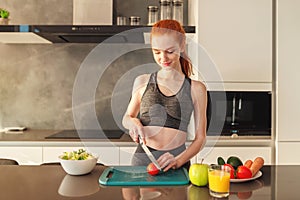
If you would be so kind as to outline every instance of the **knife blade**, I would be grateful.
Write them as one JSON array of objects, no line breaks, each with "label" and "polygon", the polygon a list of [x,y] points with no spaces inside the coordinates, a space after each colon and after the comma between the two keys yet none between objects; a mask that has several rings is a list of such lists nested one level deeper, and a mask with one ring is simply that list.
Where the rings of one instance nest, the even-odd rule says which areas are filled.
[{"label": "knife blade", "polygon": [[141,146],[145,152],[148,157],[151,161],[156,167],[158,169],[161,171],[162,169],[153,155],[146,145],[144,143],[140,136],[139,137],[139,141]]}]

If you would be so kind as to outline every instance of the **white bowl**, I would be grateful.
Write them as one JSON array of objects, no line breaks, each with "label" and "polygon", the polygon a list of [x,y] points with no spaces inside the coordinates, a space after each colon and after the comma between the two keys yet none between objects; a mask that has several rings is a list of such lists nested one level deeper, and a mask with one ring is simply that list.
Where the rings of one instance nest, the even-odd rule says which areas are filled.
[{"label": "white bowl", "polygon": [[97,162],[98,158],[96,157],[91,158],[84,160],[66,160],[61,158],[61,156],[59,156],[60,163],[65,172],[71,175],[83,175],[91,172],[94,168]]}]

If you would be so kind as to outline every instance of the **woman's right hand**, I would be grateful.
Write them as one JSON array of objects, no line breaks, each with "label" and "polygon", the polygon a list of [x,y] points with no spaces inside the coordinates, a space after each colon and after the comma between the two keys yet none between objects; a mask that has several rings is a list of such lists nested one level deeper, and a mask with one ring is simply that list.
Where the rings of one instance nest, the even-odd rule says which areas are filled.
[{"label": "woman's right hand", "polygon": [[134,124],[129,130],[129,134],[133,140],[134,142],[139,143],[139,139],[140,137],[143,141],[143,143],[146,143],[145,138],[144,130],[143,130],[144,128],[140,121],[137,119],[135,119],[133,124]]}]

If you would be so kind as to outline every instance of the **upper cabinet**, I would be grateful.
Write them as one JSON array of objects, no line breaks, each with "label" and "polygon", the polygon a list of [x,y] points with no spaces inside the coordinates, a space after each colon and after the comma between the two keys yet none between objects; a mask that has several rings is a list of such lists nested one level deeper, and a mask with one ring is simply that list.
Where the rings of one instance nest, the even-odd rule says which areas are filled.
[{"label": "upper cabinet", "polygon": [[[198,22],[197,22],[198,40],[209,56],[219,72],[224,83],[248,83],[244,87],[254,90],[271,90],[272,88],[272,16],[272,0],[227,0],[223,1],[217,0],[199,0]],[[206,77],[205,81],[219,82],[218,78],[212,77]],[[201,63],[201,58],[198,63],[204,68],[205,63]],[[254,87],[248,84],[249,82],[258,85]],[[238,85],[234,85],[239,89],[243,89]]]}]

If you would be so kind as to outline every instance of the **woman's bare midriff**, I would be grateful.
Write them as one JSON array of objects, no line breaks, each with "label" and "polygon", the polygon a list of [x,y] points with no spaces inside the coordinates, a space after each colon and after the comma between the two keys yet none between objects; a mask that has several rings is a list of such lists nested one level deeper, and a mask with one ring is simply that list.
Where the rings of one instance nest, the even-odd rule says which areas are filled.
[{"label": "woman's bare midriff", "polygon": [[186,140],[186,135],[187,133],[183,131],[171,128],[154,126],[144,126],[144,130],[146,142],[146,145],[152,148],[159,150],[169,150],[174,149],[184,144]]}]

